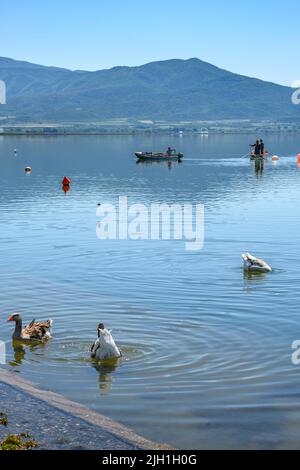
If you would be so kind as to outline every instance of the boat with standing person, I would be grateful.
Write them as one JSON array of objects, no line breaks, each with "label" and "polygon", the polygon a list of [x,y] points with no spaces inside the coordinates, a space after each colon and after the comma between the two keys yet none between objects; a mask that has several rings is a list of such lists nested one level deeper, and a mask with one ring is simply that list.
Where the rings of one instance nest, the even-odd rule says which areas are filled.
[{"label": "boat with standing person", "polygon": [[265,145],[262,139],[258,140],[257,139],[255,144],[250,144],[250,147],[254,148],[252,152],[250,152],[250,160],[254,160],[255,161],[258,159],[264,159],[268,157],[269,153],[269,152],[265,150]]}]

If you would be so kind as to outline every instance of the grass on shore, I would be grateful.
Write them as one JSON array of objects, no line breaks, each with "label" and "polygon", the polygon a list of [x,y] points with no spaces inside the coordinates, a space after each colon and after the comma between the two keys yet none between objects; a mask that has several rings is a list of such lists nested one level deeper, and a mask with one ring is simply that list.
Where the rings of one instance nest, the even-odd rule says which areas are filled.
[{"label": "grass on shore", "polygon": [[[11,434],[6,436],[0,443],[0,450],[8,451],[9,450],[31,450],[38,447],[38,443],[33,439],[32,440],[28,433],[24,433],[17,435],[13,435]],[[8,425],[8,418],[6,414],[0,411],[0,425],[7,427]]]}]

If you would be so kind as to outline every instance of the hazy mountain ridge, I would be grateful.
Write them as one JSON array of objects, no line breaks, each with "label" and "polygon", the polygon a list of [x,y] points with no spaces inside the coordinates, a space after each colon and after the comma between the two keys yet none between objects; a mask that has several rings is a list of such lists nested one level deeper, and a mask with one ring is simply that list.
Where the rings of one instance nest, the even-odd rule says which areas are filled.
[{"label": "hazy mountain ridge", "polygon": [[300,120],[300,109],[291,103],[292,90],[287,87],[228,72],[198,59],[181,60],[177,59],[146,64],[139,67],[115,67],[111,69],[92,72],[43,66],[6,58],[0,58],[0,78],[6,82],[7,90],[7,105],[0,107],[0,115],[14,115],[20,121],[54,120],[59,121],[87,121],[113,118],[160,119],[168,120],[181,119],[207,119],[211,120],[224,119],[291,119]]}]

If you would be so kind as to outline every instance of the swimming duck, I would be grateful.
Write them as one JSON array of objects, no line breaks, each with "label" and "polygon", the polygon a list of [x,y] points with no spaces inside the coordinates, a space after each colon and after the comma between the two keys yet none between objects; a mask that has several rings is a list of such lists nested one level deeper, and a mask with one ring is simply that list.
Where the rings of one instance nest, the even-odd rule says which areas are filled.
[{"label": "swimming duck", "polygon": [[94,343],[91,348],[91,358],[98,360],[104,360],[116,358],[120,358],[122,355],[121,351],[117,347],[113,338],[110,331],[106,329],[103,323],[100,323],[97,328],[98,334],[98,338]]},{"label": "swimming duck", "polygon": [[22,328],[22,318],[20,314],[13,314],[8,317],[8,322],[15,322],[15,329],[13,335],[13,340],[25,341],[26,342],[35,341],[39,341],[44,342],[52,338],[51,333],[52,319],[45,322],[37,322],[34,320],[27,326],[24,328]]},{"label": "swimming duck", "polygon": [[244,269],[248,271],[266,273],[272,272],[272,268],[264,261],[255,257],[248,253],[247,254],[243,254],[242,257],[244,261]]}]

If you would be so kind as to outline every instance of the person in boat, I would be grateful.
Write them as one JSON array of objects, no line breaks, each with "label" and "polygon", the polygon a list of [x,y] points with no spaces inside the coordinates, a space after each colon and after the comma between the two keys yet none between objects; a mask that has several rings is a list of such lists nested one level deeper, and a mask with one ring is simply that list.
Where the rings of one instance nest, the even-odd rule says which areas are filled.
[{"label": "person in boat", "polygon": [[254,155],[256,156],[260,156],[261,154],[261,147],[260,142],[258,139],[255,144],[249,144],[251,145],[249,146],[254,148]]},{"label": "person in boat", "polygon": [[265,148],[265,146],[263,141],[261,138],[260,143],[260,152],[262,156],[264,156]]},{"label": "person in boat", "polygon": [[170,156],[172,155],[172,148],[170,147],[168,147],[167,151],[167,155]]}]

